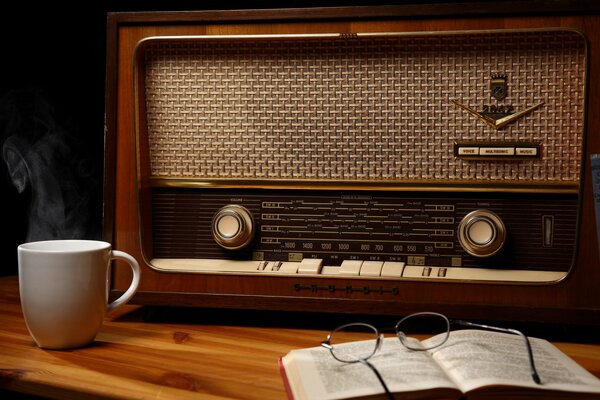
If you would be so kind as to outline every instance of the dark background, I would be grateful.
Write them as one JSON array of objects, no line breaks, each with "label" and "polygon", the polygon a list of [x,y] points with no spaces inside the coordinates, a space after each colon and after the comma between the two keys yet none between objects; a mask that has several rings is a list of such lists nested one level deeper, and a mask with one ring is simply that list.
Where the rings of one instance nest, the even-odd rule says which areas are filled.
[{"label": "dark background", "polygon": [[[89,191],[92,201],[85,205],[86,214],[80,217],[86,227],[86,231],[72,235],[88,239],[101,239],[102,211],[102,183],[104,127],[106,44],[106,20],[108,12],[133,11],[174,11],[228,9],[283,8],[325,7],[356,5],[437,3],[433,1],[380,2],[376,1],[289,1],[145,1],[117,0],[100,2],[68,3],[49,2],[37,4],[23,1],[1,11],[0,34],[0,147],[10,135],[24,136],[34,142],[51,129],[59,130],[73,152],[65,159],[53,160],[69,170],[73,166],[65,164],[75,157],[84,159],[86,173],[78,190]],[[11,180],[6,163],[0,151],[0,227],[1,231],[0,242],[0,275],[14,274],[17,270],[17,246],[28,239],[28,210],[31,204],[32,192],[31,186],[19,192]],[[39,121],[41,114],[52,119],[52,128]],[[35,239],[54,238],[41,233]]]},{"label": "dark background", "polygon": [[[382,5],[386,4],[477,3],[470,0],[361,1],[215,1],[114,1],[74,3],[70,5],[53,2],[37,4],[24,1],[1,11],[0,34],[0,145],[12,134],[34,136],[48,129],[47,124],[41,124],[36,119],[40,108],[52,118],[54,129],[60,129],[74,154],[68,158],[80,158],[86,161],[77,165],[86,171],[79,190],[89,191],[92,201],[85,206],[85,215],[81,215],[81,221],[85,221],[86,230],[78,235],[83,238],[101,239],[102,211],[102,176],[103,160],[106,40],[106,18],[108,12],[129,11],[170,11],[228,9],[327,7],[353,5]],[[26,241],[28,225],[27,219],[31,198],[31,187],[19,193],[11,180],[4,160],[0,164],[0,231],[0,275],[14,274],[17,270],[17,245]]]}]

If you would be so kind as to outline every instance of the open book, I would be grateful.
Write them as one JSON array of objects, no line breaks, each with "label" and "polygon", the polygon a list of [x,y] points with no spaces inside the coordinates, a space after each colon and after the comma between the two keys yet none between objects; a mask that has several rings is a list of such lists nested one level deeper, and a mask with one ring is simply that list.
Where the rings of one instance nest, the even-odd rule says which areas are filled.
[{"label": "open book", "polygon": [[[427,351],[414,351],[406,349],[395,336],[386,338],[381,349],[369,360],[378,370],[396,399],[471,399],[482,398],[517,399],[521,398],[600,399],[600,380],[587,371],[549,342],[542,339],[530,338],[536,366],[543,384],[536,384],[531,376],[525,345],[521,337],[509,334],[477,330],[461,330],[451,332],[450,337],[444,345]],[[309,399],[386,398],[382,386],[371,369],[362,363],[346,364],[335,360],[327,349],[320,347],[293,350],[279,360],[279,364],[289,398],[297,400]],[[344,344],[343,346],[373,346],[361,341]]]}]

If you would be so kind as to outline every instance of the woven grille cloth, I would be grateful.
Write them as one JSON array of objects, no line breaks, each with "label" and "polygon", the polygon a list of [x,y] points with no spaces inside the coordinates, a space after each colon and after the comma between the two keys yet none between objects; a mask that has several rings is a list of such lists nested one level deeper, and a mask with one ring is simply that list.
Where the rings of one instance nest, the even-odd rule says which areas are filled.
[{"label": "woven grille cloth", "polygon": [[[149,143],[151,176],[159,178],[232,178],[248,180],[283,179],[382,181],[401,182],[442,180],[451,182],[512,180],[530,182],[578,183],[583,145],[586,53],[584,39],[573,31],[540,31],[343,38],[227,39],[223,40],[191,39],[157,40],[146,45],[144,59],[147,130],[140,130]],[[474,161],[455,158],[453,144],[464,141],[498,142],[517,141],[541,143],[543,156],[539,159],[519,161]],[[518,111],[543,101],[543,106],[501,130],[494,130],[453,104],[453,99],[481,111],[484,105],[511,105]],[[499,102],[492,98],[490,88],[491,74],[507,74],[508,96]]]}]

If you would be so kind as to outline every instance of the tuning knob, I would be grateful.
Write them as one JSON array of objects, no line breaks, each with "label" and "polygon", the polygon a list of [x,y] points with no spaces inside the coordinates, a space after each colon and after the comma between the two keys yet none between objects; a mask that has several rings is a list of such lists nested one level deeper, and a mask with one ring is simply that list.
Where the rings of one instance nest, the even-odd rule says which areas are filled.
[{"label": "tuning knob", "polygon": [[467,253],[477,257],[488,257],[495,254],[501,249],[504,244],[506,236],[505,226],[501,219],[494,213],[488,210],[475,210],[466,215],[459,224],[458,229],[458,239],[460,244]]},{"label": "tuning knob", "polygon": [[228,250],[237,250],[245,247],[252,241],[254,234],[254,222],[251,213],[245,207],[238,205],[227,205],[217,211],[213,217],[212,226],[212,234],[215,241],[222,247]]}]

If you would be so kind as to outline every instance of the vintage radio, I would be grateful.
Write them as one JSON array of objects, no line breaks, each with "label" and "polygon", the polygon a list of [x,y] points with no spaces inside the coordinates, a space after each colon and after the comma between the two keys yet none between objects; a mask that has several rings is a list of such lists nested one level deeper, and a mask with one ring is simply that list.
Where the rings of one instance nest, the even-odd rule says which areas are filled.
[{"label": "vintage radio", "polygon": [[[118,13],[109,15],[106,153],[105,236],[118,248],[136,256],[143,268],[141,287],[134,301],[144,304],[394,314],[433,309],[452,316],[594,324],[600,322],[600,267],[591,161],[599,153],[600,19],[592,11],[577,10],[557,16],[524,7],[507,17],[501,3],[490,3],[470,16],[456,5],[444,6],[452,16],[431,16],[440,8],[399,6],[241,11]],[[117,265],[111,280],[114,293],[128,286],[127,270]]]}]

